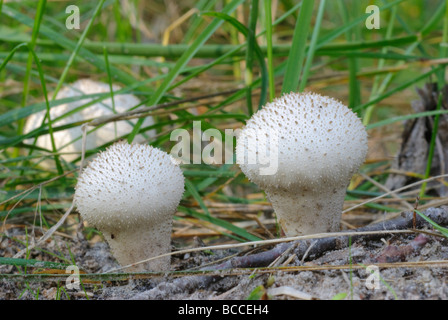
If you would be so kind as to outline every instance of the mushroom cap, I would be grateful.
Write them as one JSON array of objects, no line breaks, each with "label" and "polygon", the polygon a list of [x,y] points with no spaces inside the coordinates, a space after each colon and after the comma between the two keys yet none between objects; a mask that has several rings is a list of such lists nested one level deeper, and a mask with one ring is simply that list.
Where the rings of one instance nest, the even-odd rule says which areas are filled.
[{"label": "mushroom cap", "polygon": [[[346,185],[351,177],[359,168],[364,161],[367,153],[367,134],[365,128],[357,115],[340,102],[332,98],[313,93],[290,93],[276,99],[254,114],[241,131],[237,139],[236,153],[238,162],[242,170],[249,179],[264,189],[273,188],[288,189],[295,186],[305,185],[309,188],[315,188],[324,183],[342,183]],[[260,174],[260,169],[267,166],[264,156],[272,161],[277,161],[277,169],[269,174]]]},{"label": "mushroom cap", "polygon": [[[94,131],[89,133],[86,143],[86,149],[88,150],[96,148],[111,141],[115,138],[130,133],[137,120],[124,120],[106,124]],[[78,154],[63,154],[62,158],[67,161],[72,161],[79,157],[82,147],[82,139],[75,140],[83,135],[80,126],[68,129],[54,132],[55,146],[61,152]],[[113,114],[113,106],[111,98],[106,98],[101,101],[86,107],[79,111],[53,122],[53,126],[60,126]],[[56,97],[57,100],[99,93],[110,93],[110,87],[108,84],[88,79],[82,79],[60,89]],[[64,115],[89,102],[97,98],[82,98],[68,103],[64,103],[50,108],[50,116],[52,120]],[[134,107],[140,104],[140,100],[135,96],[131,94],[116,94],[114,97],[115,113],[120,113],[125,112]],[[27,133],[39,127],[46,114],[46,110],[29,115],[23,131]],[[40,135],[35,145],[48,150],[52,151],[50,135]],[[146,117],[143,124],[144,127],[155,124],[152,117]],[[42,162],[43,167],[49,168],[53,166],[54,161]],[[134,142],[143,142],[146,138],[142,135],[137,135]],[[116,84],[112,86],[113,91],[117,91],[122,88]],[[156,132],[153,130],[146,133],[149,137],[154,136]],[[26,143],[32,143],[33,139],[28,139]]]},{"label": "mushroom cap", "polygon": [[114,144],[96,157],[83,171],[76,186],[74,200],[79,212],[84,220],[101,230],[112,232],[121,229],[134,228],[153,223],[161,223],[167,219],[171,220],[181,199],[184,189],[184,177],[180,167],[173,162],[170,155],[163,151],[148,145],[121,143]]}]

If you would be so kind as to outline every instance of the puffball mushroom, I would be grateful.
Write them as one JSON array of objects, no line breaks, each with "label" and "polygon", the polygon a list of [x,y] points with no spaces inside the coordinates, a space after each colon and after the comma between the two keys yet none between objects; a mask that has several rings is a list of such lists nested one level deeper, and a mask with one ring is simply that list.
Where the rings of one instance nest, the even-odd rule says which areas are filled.
[{"label": "puffball mushroom", "polygon": [[[112,252],[119,263],[123,266],[127,265],[169,252],[171,248],[170,242],[173,216],[184,192],[184,177],[180,168],[166,152],[148,145],[136,144],[131,144],[120,142],[112,145],[89,163],[80,176],[75,189],[74,201],[82,218],[102,232],[104,237],[109,244]],[[133,271],[161,271],[168,270],[170,265],[170,258],[168,256],[137,265],[129,269]]]},{"label": "puffball mushroom", "polygon": [[[80,97],[77,100],[55,106],[50,109],[50,117],[53,120],[72,111],[81,106],[90,102],[94,98],[83,98],[83,96],[98,93],[110,93],[110,85],[89,79],[81,79],[61,89],[56,96],[56,100],[74,97]],[[96,148],[111,141],[116,138],[122,136],[131,132],[133,126],[137,120],[125,120],[109,123],[88,134],[86,145],[87,150]],[[82,139],[75,140],[83,135],[80,126],[78,126],[68,129],[54,132],[55,145],[59,152],[64,153],[60,157],[69,163],[79,157],[82,149]],[[111,97],[86,107],[81,110],[59,120],[53,121],[53,127],[64,125],[108,115],[112,115],[114,111]],[[140,104],[140,100],[132,94],[115,94],[114,99],[115,113],[122,113]],[[27,133],[39,127],[46,114],[46,110],[33,114],[28,118],[23,132]],[[36,146],[52,151],[50,135],[39,135]],[[153,137],[156,131],[152,130],[143,135],[139,135],[135,137],[134,142],[143,142],[146,137]],[[48,160],[40,163],[42,167],[49,169],[54,167],[54,161]],[[152,117],[146,117],[142,127],[145,127],[154,124]],[[117,91],[122,88],[116,84],[112,86],[113,91]],[[25,143],[32,143],[34,139],[28,139]]]},{"label": "puffball mushroom", "polygon": [[[249,179],[265,191],[272,204],[280,224],[287,236],[295,236],[325,232],[339,231],[342,209],[347,187],[353,175],[364,161],[367,153],[367,133],[362,123],[355,113],[340,102],[332,98],[313,93],[289,93],[266,105],[249,119],[237,139],[236,151],[238,164]],[[271,164],[271,172],[265,172],[267,161],[261,161],[264,157],[276,161],[275,166]]]}]

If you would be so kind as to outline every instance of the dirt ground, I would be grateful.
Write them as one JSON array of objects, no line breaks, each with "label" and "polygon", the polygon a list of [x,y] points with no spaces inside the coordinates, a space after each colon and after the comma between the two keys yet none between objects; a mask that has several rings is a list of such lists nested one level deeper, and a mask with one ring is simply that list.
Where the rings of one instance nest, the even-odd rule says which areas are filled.
[{"label": "dirt ground", "polygon": [[[221,276],[209,277],[198,275],[177,277],[169,276],[161,276],[138,280],[106,281],[92,284],[84,282],[84,290],[71,290],[65,287],[58,297],[58,284],[54,281],[16,281],[4,278],[0,280],[0,299],[47,300],[58,299],[86,299],[86,295],[92,300],[115,299],[187,299],[200,300],[227,299],[322,299],[387,300],[399,299],[414,300],[448,300],[448,271],[446,263],[437,265],[437,261],[448,260],[448,239],[442,237],[426,236],[418,246],[414,246],[420,236],[409,234],[387,234],[378,240],[357,240],[348,248],[329,251],[318,257],[308,256],[304,261],[300,261],[293,250],[284,257],[287,267],[271,272],[246,273],[238,275],[231,271],[222,273]],[[69,259],[73,257],[78,267],[87,273],[104,273],[119,266],[110,253],[108,245],[100,240],[94,243],[89,242],[82,236],[70,240],[62,236],[56,235],[39,250],[32,250],[29,258],[47,261],[56,261],[54,254],[62,255]],[[248,248],[231,249],[189,253],[182,255],[173,255],[171,267],[175,270],[186,270],[213,262],[242,251]],[[0,257],[11,257],[22,248],[9,239],[14,238],[23,240],[25,236],[23,228],[9,228],[8,233],[9,237],[2,237],[0,244]],[[25,270],[12,266],[0,266],[0,274],[16,274]],[[367,274],[366,267],[375,268],[375,264],[381,266],[376,274]],[[388,262],[399,262],[401,267],[386,267]],[[32,273],[34,268],[29,268],[26,273]],[[306,269],[297,270],[296,266],[301,266]],[[352,269],[344,267],[352,264]]]}]

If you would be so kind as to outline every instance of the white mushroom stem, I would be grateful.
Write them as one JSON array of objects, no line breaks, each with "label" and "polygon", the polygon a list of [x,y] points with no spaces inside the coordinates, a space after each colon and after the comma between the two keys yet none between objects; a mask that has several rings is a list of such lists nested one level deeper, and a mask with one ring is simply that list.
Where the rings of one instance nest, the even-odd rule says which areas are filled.
[{"label": "white mushroom stem", "polygon": [[279,222],[286,236],[290,237],[311,234],[339,231],[340,225],[341,214],[343,207],[345,192],[345,185],[342,185],[338,188],[333,187],[329,188],[322,186],[316,189],[299,188],[286,190],[276,189],[266,190],[266,193],[274,208]]},{"label": "white mushroom stem", "polygon": [[103,235],[108,243],[115,258],[119,261],[122,266],[127,266],[132,264],[139,263],[134,266],[127,268],[126,271],[135,272],[143,272],[149,270],[169,270],[170,266],[170,257],[166,256],[142,263],[138,262],[167,253],[171,251],[170,242],[171,238],[172,222],[171,215],[165,221],[154,224],[141,224],[137,227],[128,228],[124,228],[120,230],[103,231]]}]

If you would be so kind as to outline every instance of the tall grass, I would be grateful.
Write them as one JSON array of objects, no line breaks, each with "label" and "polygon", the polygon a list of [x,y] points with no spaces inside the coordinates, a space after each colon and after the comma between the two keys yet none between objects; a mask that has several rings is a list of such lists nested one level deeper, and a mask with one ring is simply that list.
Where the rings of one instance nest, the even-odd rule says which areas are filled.
[{"label": "tall grass", "polygon": [[[173,144],[169,135],[174,128],[192,129],[192,120],[201,121],[203,128],[225,129],[241,127],[256,110],[279,94],[292,91],[316,91],[337,97],[359,114],[370,132],[386,127],[400,130],[403,120],[419,117],[437,117],[447,112],[441,109],[417,114],[410,113],[409,103],[415,97],[414,88],[437,78],[440,87],[445,83],[444,72],[447,54],[446,46],[448,30],[448,7],[445,1],[434,1],[424,5],[424,11],[415,16],[415,11],[423,5],[421,0],[375,1],[381,11],[381,30],[368,30],[364,24],[369,14],[364,10],[371,1],[345,0],[262,1],[257,0],[201,1],[179,2],[179,17],[194,6],[199,11],[172,31],[169,45],[161,45],[162,30],[175,20],[159,5],[151,6],[149,1],[128,1],[135,11],[124,11],[119,1],[80,2],[81,30],[65,29],[65,2],[48,2],[41,0],[36,5],[31,1],[0,3],[0,185],[0,218],[27,220],[39,205],[43,217],[58,217],[71,200],[77,172],[66,174],[79,166],[79,161],[64,162],[53,137],[50,150],[42,150],[34,142],[43,135],[79,127],[87,121],[61,125],[57,122],[103,99],[116,97],[119,93],[133,93],[141,99],[141,104],[158,107],[145,113],[156,120],[154,125],[142,127],[144,117],[140,118],[129,134],[117,138],[132,142],[138,134],[156,130],[157,135],[146,142],[168,152]],[[244,228],[237,223],[254,218],[236,212],[232,215],[216,214],[209,208],[216,203],[247,204],[266,203],[263,194],[242,175],[236,166],[226,165],[218,166],[202,164],[183,166],[187,178],[186,191],[176,219],[209,226],[225,240],[248,241],[270,236],[255,224]],[[78,79],[89,77],[110,83],[111,93],[91,95],[93,102],[80,106],[72,112],[51,120],[50,110],[61,104],[78,100],[73,98],[55,100],[57,92],[64,86]],[[34,130],[25,134],[23,128],[28,116],[45,110],[48,117]],[[369,182],[363,182],[350,195],[351,200],[382,191]],[[375,171],[379,165],[374,158],[361,169],[380,182],[384,182],[388,175]],[[41,184],[42,196],[34,191],[23,197],[16,197],[24,191]],[[45,159],[52,161],[55,169],[45,170],[38,163]],[[211,93],[218,96],[193,101],[187,99],[206,95]],[[109,143],[87,151],[88,156],[107,147]],[[158,30],[157,22],[164,24],[159,32],[151,35],[146,30]],[[121,84],[123,89],[112,92],[112,82]],[[244,66],[241,72],[235,72],[235,66]],[[158,20],[156,16],[163,16],[169,23]],[[424,186],[420,195],[425,199]],[[434,126],[433,138],[438,129]],[[430,146],[434,150],[434,138]]]}]

